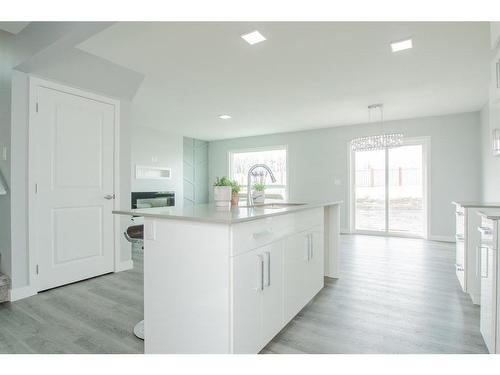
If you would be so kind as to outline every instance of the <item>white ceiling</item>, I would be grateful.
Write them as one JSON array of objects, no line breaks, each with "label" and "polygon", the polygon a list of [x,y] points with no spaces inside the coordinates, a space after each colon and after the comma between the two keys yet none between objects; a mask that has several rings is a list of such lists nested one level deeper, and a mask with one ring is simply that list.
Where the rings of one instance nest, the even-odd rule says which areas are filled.
[{"label": "white ceiling", "polygon": [[17,34],[25,28],[30,22],[0,22],[0,30],[3,30],[13,34]]},{"label": "white ceiling", "polygon": [[[164,22],[152,23],[134,22],[115,24],[80,44],[79,48],[145,75],[145,79],[134,100],[134,117],[143,125],[209,140],[353,124],[367,122],[367,104],[385,103],[385,116],[388,120],[473,111],[480,109],[487,99],[489,46],[489,23],[459,23],[352,23],[170,23]],[[413,37],[413,50],[391,53],[389,42]],[[248,45],[239,35],[257,29],[268,39],[255,45]],[[220,120],[217,115],[227,113],[233,117],[229,120]]]}]

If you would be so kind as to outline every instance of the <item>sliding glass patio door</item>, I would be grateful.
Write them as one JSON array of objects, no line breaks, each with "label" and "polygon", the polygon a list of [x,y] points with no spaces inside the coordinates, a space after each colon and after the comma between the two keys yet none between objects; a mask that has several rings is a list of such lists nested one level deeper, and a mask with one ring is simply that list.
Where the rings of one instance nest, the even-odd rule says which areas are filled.
[{"label": "sliding glass patio door", "polygon": [[373,233],[419,237],[425,237],[427,228],[426,201],[426,142],[417,140],[406,140],[402,146],[394,148],[372,151],[353,151],[351,155],[352,161],[351,171],[352,191],[352,212],[354,231],[360,233]]}]

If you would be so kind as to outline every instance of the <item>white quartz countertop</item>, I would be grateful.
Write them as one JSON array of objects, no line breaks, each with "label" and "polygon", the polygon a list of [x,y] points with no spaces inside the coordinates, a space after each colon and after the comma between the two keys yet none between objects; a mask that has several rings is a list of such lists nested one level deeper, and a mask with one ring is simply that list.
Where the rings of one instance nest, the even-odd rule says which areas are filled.
[{"label": "white quartz countertop", "polygon": [[486,208],[500,208],[500,202],[488,202],[468,201],[453,201],[452,203],[458,206],[464,207],[465,208],[469,207]]},{"label": "white quartz countertop", "polygon": [[324,202],[296,203],[297,202],[272,202],[262,205],[257,205],[253,207],[246,207],[241,205],[230,209],[218,208],[213,204],[201,204],[192,206],[164,207],[118,210],[113,211],[114,214],[129,215],[167,219],[194,221],[212,223],[231,224],[255,220],[266,217],[276,216],[309,209],[340,204],[343,201],[326,201]]}]

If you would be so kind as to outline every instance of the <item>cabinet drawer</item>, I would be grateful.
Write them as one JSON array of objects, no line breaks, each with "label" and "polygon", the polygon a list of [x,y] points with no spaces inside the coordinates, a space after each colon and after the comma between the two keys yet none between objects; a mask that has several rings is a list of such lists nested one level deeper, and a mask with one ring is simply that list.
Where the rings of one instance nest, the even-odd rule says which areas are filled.
[{"label": "cabinet drawer", "polygon": [[235,224],[232,228],[232,238],[231,255],[235,256],[256,248],[260,247],[278,240],[286,234],[286,228],[290,226],[291,218],[288,216],[293,216],[292,214],[290,215],[274,216],[253,221]]},{"label": "cabinet drawer", "polygon": [[265,245],[281,239],[291,234],[311,228],[315,226],[323,224],[323,208],[318,208],[260,219],[253,221],[236,224],[232,226],[232,238],[231,255],[234,256]]}]

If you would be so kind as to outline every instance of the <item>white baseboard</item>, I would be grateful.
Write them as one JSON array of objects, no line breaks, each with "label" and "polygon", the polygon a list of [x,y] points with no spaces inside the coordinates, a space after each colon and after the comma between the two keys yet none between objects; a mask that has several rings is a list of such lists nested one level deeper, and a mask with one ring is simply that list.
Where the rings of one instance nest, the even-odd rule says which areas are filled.
[{"label": "white baseboard", "polygon": [[130,260],[123,261],[119,263],[117,268],[115,271],[115,272],[119,272],[129,270],[133,268],[133,260],[130,259]]},{"label": "white baseboard", "polygon": [[29,286],[25,286],[23,287],[16,288],[10,290],[10,295],[9,300],[12,302],[27,298],[37,294],[37,292],[33,287]]},{"label": "white baseboard", "polygon": [[455,242],[455,237],[453,236],[447,236],[435,235],[431,235],[430,237],[429,235],[429,240],[433,241],[448,242]]}]

